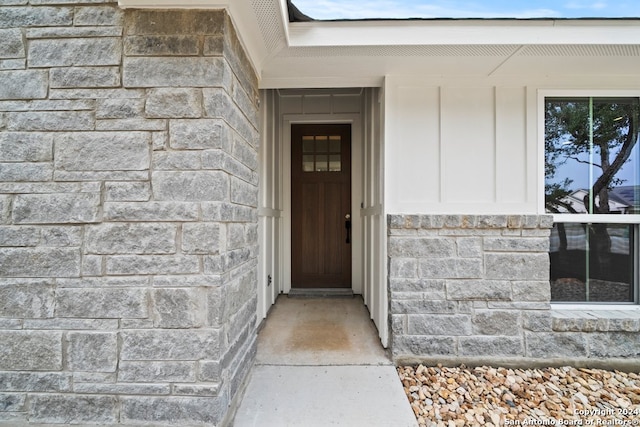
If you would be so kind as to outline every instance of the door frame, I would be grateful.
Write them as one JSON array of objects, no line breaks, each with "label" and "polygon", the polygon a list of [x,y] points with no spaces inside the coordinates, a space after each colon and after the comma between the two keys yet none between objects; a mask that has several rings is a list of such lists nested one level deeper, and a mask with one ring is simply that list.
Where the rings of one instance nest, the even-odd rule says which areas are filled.
[{"label": "door frame", "polygon": [[282,159],[283,205],[282,250],[281,256],[284,264],[282,293],[288,294],[291,289],[291,273],[292,269],[291,244],[292,217],[291,198],[291,124],[351,124],[351,163],[351,178],[352,252],[352,265],[351,269],[352,281],[352,290],[354,294],[362,294],[363,290],[362,275],[363,277],[362,230],[361,205],[363,198],[363,144],[361,114],[287,114],[283,116],[281,127],[282,131]]}]

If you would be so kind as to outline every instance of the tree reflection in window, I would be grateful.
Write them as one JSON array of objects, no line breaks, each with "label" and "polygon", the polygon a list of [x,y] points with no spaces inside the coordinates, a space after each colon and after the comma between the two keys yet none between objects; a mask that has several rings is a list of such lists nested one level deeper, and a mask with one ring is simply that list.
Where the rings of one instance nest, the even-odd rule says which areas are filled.
[{"label": "tree reflection in window", "polygon": [[[545,99],[545,205],[547,213],[572,215],[579,214],[640,214],[640,162],[638,138],[640,106],[638,98],[558,98]],[[602,221],[585,223],[556,223],[551,236],[551,285],[552,301],[618,302],[634,302],[636,286],[635,245],[638,226],[634,224],[618,224],[608,215]]]}]

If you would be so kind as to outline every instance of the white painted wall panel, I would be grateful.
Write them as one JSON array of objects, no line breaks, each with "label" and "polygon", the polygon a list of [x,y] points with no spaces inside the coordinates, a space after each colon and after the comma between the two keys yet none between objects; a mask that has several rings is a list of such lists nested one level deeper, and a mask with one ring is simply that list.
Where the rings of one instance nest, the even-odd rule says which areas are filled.
[{"label": "white painted wall panel", "polygon": [[386,130],[385,145],[387,146],[385,162],[386,170],[386,196],[392,206],[400,207],[406,211],[412,211],[420,208],[425,202],[437,204],[440,200],[440,97],[439,88],[397,84],[393,86],[386,95],[387,102],[386,109],[388,119],[385,125]]},{"label": "white painted wall panel", "polygon": [[442,81],[438,83],[416,77],[402,77],[388,76],[385,81],[386,111],[385,119],[385,204],[388,213],[475,213],[532,214],[537,212],[536,183],[537,159],[535,155],[538,135],[534,125],[537,120],[536,106],[531,103],[530,89],[522,85],[502,86],[470,81],[453,83]]},{"label": "white painted wall panel", "polygon": [[526,91],[524,87],[499,88],[496,91],[496,186],[497,202],[502,203],[525,203],[527,195],[527,178],[528,162],[526,134],[527,130],[526,109]]},{"label": "white painted wall panel", "polygon": [[494,88],[443,88],[441,105],[442,127],[441,144],[442,148],[443,201],[457,203],[490,202],[495,200],[495,107]]}]

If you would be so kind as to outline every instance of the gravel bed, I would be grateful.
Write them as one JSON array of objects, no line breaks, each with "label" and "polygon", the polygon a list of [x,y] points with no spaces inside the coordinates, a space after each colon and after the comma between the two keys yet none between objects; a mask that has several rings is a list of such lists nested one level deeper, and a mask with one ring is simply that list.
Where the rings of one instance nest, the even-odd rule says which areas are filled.
[{"label": "gravel bed", "polygon": [[640,426],[640,374],[594,369],[578,369],[570,367],[535,369],[512,369],[488,367],[468,368],[462,366],[458,368],[420,366],[399,366],[397,370],[407,396],[420,426],[441,427],[526,425],[583,425],[606,426],[615,425]]}]

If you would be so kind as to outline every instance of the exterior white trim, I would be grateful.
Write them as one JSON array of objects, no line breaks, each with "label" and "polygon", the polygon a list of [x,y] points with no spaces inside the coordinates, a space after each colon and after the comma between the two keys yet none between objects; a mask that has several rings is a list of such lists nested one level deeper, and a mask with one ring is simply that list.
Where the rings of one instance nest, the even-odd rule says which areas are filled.
[{"label": "exterior white trim", "polygon": [[547,20],[449,20],[365,21],[311,22],[289,23],[290,47],[331,46],[453,45],[552,45],[567,44],[590,45],[602,44],[627,45],[640,38],[640,27],[637,20],[589,20],[583,21],[551,19]]}]

